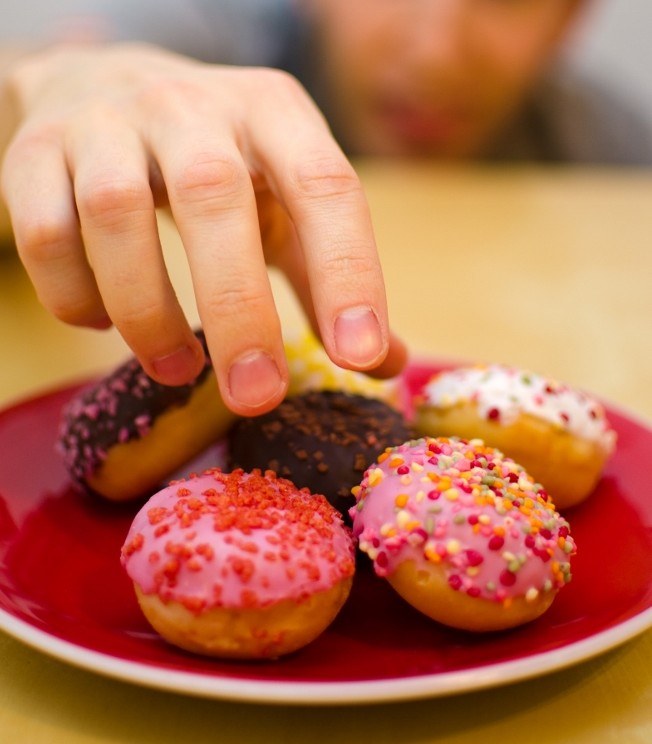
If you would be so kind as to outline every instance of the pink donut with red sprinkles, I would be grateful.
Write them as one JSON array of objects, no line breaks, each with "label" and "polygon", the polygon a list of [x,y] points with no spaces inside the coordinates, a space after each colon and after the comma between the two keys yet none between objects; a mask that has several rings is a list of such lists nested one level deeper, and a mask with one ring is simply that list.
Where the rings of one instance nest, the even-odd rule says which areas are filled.
[{"label": "pink donut with red sprinkles", "polygon": [[345,526],[339,513],[320,495],[315,495],[268,471],[222,473],[220,469],[212,469],[171,484],[151,497],[136,515],[122,549],[121,561],[134,584],[141,608],[152,626],[169,642],[193,652],[230,658],[274,658],[294,651],[315,639],[331,623],[348,597],[355,568],[355,548],[350,529]]},{"label": "pink donut with red sprinkles", "polygon": [[366,472],[360,487],[355,489],[357,505],[351,509],[354,535],[359,539],[359,548],[371,558],[377,575],[386,578],[405,599],[429,617],[456,628],[475,631],[498,630],[522,624],[538,617],[550,606],[558,591],[571,580],[570,561],[577,549],[567,521],[559,515],[545,491],[515,462],[478,440],[427,437],[388,449]]}]

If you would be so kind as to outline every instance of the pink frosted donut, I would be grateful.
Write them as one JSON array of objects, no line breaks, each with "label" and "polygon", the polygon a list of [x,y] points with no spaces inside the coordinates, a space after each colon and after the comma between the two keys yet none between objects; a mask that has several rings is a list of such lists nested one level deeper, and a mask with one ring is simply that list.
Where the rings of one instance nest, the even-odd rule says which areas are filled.
[{"label": "pink frosted donut", "polygon": [[227,474],[213,468],[186,480],[175,482],[152,496],[135,517],[122,550],[121,562],[134,583],[139,603],[150,624],[169,642],[193,652],[231,658],[274,658],[293,651],[315,639],[334,619],[350,593],[355,564],[352,534],[323,496],[314,495],[269,472],[235,470]]},{"label": "pink frosted donut", "polygon": [[523,468],[479,440],[467,441],[454,438],[424,438],[389,449],[366,472],[362,483],[355,491],[357,505],[351,509],[354,536],[358,537],[360,549],[372,559],[377,575],[386,577],[399,594],[425,615],[453,627],[475,631],[496,630],[516,626],[540,616],[551,604],[559,589],[570,580],[570,559],[576,548],[566,520],[560,517],[540,485],[536,484]]}]

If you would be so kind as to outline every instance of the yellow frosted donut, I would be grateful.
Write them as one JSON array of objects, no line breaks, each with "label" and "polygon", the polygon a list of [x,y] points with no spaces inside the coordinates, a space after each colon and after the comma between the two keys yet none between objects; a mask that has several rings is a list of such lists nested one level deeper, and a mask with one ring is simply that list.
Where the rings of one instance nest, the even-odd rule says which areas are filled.
[{"label": "yellow frosted donut", "polygon": [[381,400],[395,407],[399,406],[399,394],[396,380],[378,380],[362,373],[340,368],[332,362],[315,336],[309,331],[287,332],[284,340],[286,357],[290,376],[288,397],[297,395],[310,391],[340,391],[362,395]]}]

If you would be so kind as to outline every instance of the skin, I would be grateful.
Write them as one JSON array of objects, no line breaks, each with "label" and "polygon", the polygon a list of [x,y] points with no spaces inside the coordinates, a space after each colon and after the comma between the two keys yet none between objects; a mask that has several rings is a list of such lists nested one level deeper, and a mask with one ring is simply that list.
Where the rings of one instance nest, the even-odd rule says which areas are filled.
[{"label": "skin", "polygon": [[[176,299],[163,262],[154,209],[169,208],[179,230],[191,270],[199,312],[225,404],[242,415],[257,415],[277,406],[286,393],[288,376],[280,328],[265,265],[276,265],[286,273],[331,358],[341,366],[385,376],[398,373],[406,360],[405,346],[389,331],[384,285],[367,204],[359,180],[316,106],[295,79],[278,71],[205,65],[147,45],[57,46],[20,57],[7,66],[2,88],[3,108],[12,124],[2,168],[2,193],[10,215],[17,249],[44,306],[66,323],[102,328],[114,324],[152,377],[168,385],[190,382],[202,367],[202,353]],[[358,152],[469,157],[477,153],[516,106],[558,44],[581,0],[305,0],[303,6],[319,30],[326,89],[338,102],[333,123],[339,129],[347,113],[347,146]]]},{"label": "skin", "polygon": [[347,149],[358,153],[390,156],[426,155],[449,159],[471,158],[480,155],[495,134],[515,112],[568,33],[586,0],[400,0],[306,0],[321,53],[322,82],[329,110],[334,109],[334,125]]}]

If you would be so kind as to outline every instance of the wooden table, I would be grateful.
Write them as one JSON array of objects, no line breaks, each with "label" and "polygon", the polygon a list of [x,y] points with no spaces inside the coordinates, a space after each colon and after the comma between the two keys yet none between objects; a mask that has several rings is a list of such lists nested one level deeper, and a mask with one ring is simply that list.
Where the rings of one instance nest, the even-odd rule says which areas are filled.
[{"label": "wooden table", "polygon": [[[508,362],[564,379],[652,421],[652,173],[608,170],[444,169],[417,164],[359,163],[371,204],[384,265],[394,327],[409,343],[416,356]],[[599,658],[532,680],[490,690],[422,701],[347,707],[268,706],[200,699],[138,687],[83,671],[46,656],[0,633],[0,741],[9,743],[172,742],[376,742],[475,744],[549,742],[643,744],[652,741],[652,633],[648,632]],[[67,328],[48,316],[38,305],[18,262],[6,255],[0,259],[0,403],[7,405],[18,398],[109,368],[128,353],[117,335]],[[184,306],[196,318],[179,243],[169,225],[164,225],[166,248]],[[274,281],[285,325],[297,323],[297,309],[280,278]]]}]

